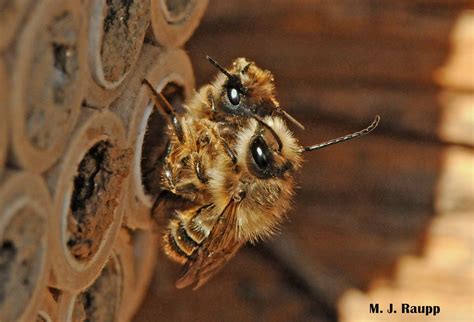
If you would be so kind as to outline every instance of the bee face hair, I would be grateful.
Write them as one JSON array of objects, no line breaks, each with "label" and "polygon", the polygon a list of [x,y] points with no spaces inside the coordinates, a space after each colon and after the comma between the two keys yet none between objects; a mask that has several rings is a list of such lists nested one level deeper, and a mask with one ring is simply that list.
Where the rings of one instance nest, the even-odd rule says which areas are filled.
[{"label": "bee face hair", "polygon": [[[208,172],[210,178],[209,186],[215,198],[217,208],[225,207],[232,192],[241,189],[246,191],[246,196],[239,204],[236,214],[236,233],[239,239],[255,241],[266,237],[272,234],[284,218],[286,211],[290,206],[295,185],[294,176],[301,166],[302,160],[301,147],[280,117],[267,117],[262,120],[275,131],[274,135],[254,119],[249,119],[237,134],[235,149],[238,173],[232,171],[233,165],[225,155],[220,155],[216,161],[216,166]],[[274,136],[278,135],[281,142],[281,152]]]}]

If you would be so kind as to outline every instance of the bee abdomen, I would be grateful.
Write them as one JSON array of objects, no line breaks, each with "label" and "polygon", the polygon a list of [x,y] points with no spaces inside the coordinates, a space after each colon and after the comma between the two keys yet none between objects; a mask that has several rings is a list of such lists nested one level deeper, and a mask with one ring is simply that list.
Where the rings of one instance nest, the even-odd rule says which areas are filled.
[{"label": "bee abdomen", "polygon": [[189,235],[182,222],[178,220],[174,220],[170,222],[169,229],[164,238],[165,248],[166,254],[174,260],[182,264],[184,264],[187,260],[191,259],[196,250],[200,244],[196,241]]}]

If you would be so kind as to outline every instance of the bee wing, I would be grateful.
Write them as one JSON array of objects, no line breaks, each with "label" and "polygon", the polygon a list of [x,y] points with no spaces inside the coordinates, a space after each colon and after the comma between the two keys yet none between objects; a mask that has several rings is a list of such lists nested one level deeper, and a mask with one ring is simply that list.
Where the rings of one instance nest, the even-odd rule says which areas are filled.
[{"label": "bee wing", "polygon": [[237,203],[231,200],[219,216],[209,235],[198,250],[197,255],[193,260],[189,260],[182,275],[176,282],[176,288],[183,288],[195,283],[194,290],[195,290],[204,284],[222,268],[234,255],[244,242],[237,240],[235,231]]}]

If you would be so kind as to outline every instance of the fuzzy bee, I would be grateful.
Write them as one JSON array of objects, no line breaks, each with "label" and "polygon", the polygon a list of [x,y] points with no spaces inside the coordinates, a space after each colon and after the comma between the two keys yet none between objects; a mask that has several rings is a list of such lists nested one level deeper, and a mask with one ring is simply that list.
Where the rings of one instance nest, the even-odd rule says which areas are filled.
[{"label": "fuzzy bee", "polygon": [[183,273],[175,284],[179,289],[193,284],[195,290],[217,273],[242,245],[249,241],[253,242],[270,235],[281,222],[291,202],[295,187],[295,175],[301,166],[303,153],[355,138],[371,132],[379,123],[378,115],[369,127],[355,133],[312,146],[302,147],[287,126],[286,119],[302,127],[295,119],[281,109],[275,97],[274,81],[271,73],[242,58],[236,59],[229,70],[225,69],[212,59],[207,58],[220,72],[213,83],[204,86],[186,103],[186,112],[179,116],[162,95],[154,90],[151,84],[144,80],[154,103],[169,119],[168,133],[169,141],[160,178],[162,191],[157,197],[154,208],[156,213],[167,220],[167,228],[163,236],[164,252],[173,260],[185,266]]}]

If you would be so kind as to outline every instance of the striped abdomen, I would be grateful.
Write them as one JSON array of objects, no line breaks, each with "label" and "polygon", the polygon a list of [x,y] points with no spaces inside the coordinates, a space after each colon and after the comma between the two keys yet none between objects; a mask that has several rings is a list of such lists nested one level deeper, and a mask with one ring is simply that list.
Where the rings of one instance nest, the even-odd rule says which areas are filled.
[{"label": "striped abdomen", "polygon": [[188,259],[192,259],[198,249],[205,238],[207,234],[201,230],[196,228],[195,225],[191,224],[192,221],[185,222],[178,218],[177,218],[170,221],[167,232],[164,236],[164,251],[170,258],[179,263],[184,264]]}]

